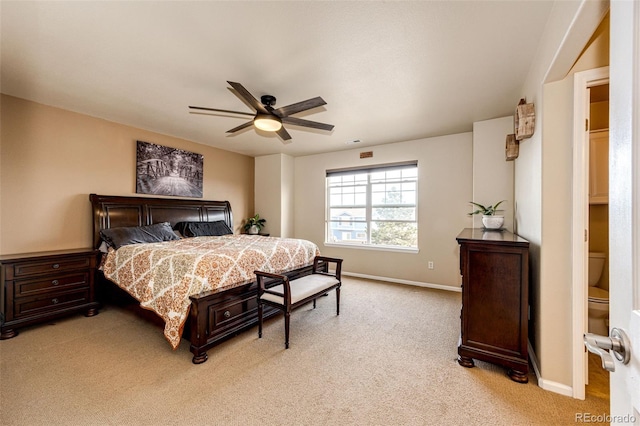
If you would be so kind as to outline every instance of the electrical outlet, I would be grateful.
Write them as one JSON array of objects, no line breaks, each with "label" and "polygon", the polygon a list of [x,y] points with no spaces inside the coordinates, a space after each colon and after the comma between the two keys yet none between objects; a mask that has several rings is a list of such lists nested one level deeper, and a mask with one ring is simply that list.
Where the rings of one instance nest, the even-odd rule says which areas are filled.
[{"label": "electrical outlet", "polygon": [[433,261],[429,261],[428,264],[428,269],[434,269],[434,265]]}]

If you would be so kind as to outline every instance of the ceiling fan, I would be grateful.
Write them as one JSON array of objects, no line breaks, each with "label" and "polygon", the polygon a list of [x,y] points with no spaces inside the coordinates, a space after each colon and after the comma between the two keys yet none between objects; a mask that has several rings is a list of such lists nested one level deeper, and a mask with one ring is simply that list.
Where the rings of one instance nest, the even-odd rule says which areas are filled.
[{"label": "ceiling fan", "polygon": [[291,139],[290,135],[282,125],[288,124],[330,131],[335,127],[333,125],[292,117],[291,115],[327,104],[320,96],[275,109],[276,98],[271,95],[265,95],[261,96],[260,102],[246,89],[240,83],[228,81],[237,94],[257,111],[254,113],[243,112],[203,107],[189,106],[190,109],[228,113],[253,116],[252,120],[227,131],[226,133],[233,133],[246,128],[252,125],[261,130],[275,132],[283,139],[283,142]]}]

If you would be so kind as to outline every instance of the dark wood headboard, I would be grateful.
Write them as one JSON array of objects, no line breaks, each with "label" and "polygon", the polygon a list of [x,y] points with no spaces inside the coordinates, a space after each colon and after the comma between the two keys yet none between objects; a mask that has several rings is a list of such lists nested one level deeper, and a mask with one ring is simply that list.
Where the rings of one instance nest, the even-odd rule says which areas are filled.
[{"label": "dark wood headboard", "polygon": [[213,221],[224,220],[231,229],[233,229],[233,223],[231,207],[229,201],[214,201],[183,199],[172,199],[137,197],[113,196],[90,194],[93,214],[93,235],[94,247],[98,248],[101,242],[100,235],[100,230],[114,227],[141,226],[164,222],[170,222],[172,226],[181,221]]}]

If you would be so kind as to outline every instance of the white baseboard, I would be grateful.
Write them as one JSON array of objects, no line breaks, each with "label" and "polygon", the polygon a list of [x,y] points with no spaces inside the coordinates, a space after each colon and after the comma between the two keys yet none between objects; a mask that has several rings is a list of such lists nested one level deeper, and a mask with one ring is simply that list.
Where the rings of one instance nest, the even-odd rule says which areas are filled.
[{"label": "white baseboard", "polygon": [[539,364],[535,353],[530,342],[528,340],[528,349],[529,355],[535,374],[537,378],[538,386],[545,390],[556,393],[566,396],[573,397],[573,391],[572,387],[556,382],[544,379],[540,376]]},{"label": "white baseboard", "polygon": [[573,397],[573,389],[569,386],[559,383],[543,379],[538,379],[538,384],[542,389],[556,393],[564,396]]},{"label": "white baseboard", "polygon": [[426,283],[414,281],[392,278],[375,276],[363,274],[342,271],[342,275],[375,280],[395,283],[436,289],[457,292],[461,292],[461,288],[438,284]]}]

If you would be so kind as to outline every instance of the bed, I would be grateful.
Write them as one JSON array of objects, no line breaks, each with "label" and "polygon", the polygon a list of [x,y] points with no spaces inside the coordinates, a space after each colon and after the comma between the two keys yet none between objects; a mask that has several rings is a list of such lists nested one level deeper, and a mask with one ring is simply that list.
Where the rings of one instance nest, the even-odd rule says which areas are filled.
[{"label": "bed", "polygon": [[[103,256],[101,270],[96,278],[101,290],[116,296],[123,293],[122,288],[137,300],[143,308],[152,310],[162,318],[165,326],[165,336],[175,350],[182,336],[189,340],[194,365],[207,361],[207,351],[216,345],[257,324],[257,289],[254,275],[249,272],[252,268],[271,261],[276,269],[293,279],[310,274],[313,269],[311,251],[319,254],[316,244],[303,240],[283,239],[262,236],[226,235],[219,237],[204,237],[198,236],[162,242],[124,245],[116,251],[113,246]],[[107,233],[130,227],[168,226],[172,228],[188,223],[211,225],[218,223],[233,230],[233,220],[231,207],[228,201],[212,201],[114,196],[90,194],[93,214],[93,238],[96,249],[104,246]],[[125,267],[127,259],[142,258],[153,249],[164,250],[157,258],[171,257],[173,262],[181,262],[183,258],[193,258],[192,262],[200,261],[203,256],[199,250],[210,244],[216,247],[216,253],[223,251],[228,258],[234,250],[239,250],[239,263],[248,263],[243,271],[216,272],[217,277],[224,276],[224,280],[204,277],[205,287],[193,286],[194,282],[202,281],[202,277],[191,280],[191,291],[172,291],[176,296],[175,305],[187,303],[183,318],[178,318],[180,309],[167,313],[155,308],[152,300],[158,296],[143,294],[146,290],[132,290],[125,278],[139,267]],[[279,263],[275,260],[257,259],[253,254],[261,250],[267,253],[276,252],[280,244],[286,252],[306,251],[300,255],[290,256],[289,263]],[[189,277],[202,268],[196,263],[185,263]],[[175,275],[184,268],[178,263],[173,263],[167,268]],[[156,275],[156,280],[170,274],[152,269]],[[279,313],[274,309],[265,310],[264,316],[269,317]],[[145,260],[141,262],[152,268],[161,267]],[[170,257],[165,250],[174,250]]]}]

